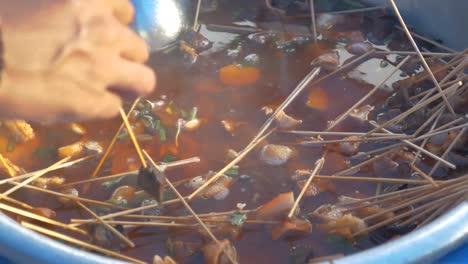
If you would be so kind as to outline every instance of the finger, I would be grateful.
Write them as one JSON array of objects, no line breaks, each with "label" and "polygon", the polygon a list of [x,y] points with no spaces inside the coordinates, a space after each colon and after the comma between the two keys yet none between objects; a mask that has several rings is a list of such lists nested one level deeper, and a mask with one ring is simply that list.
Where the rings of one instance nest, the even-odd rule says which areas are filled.
[{"label": "finger", "polygon": [[148,67],[144,65],[133,62],[119,58],[112,63],[108,63],[112,67],[110,70],[109,88],[122,91],[124,93],[133,93],[139,95],[144,95],[148,94],[153,91],[156,85],[156,76],[153,70]]},{"label": "finger", "polygon": [[138,62],[142,63],[148,60],[149,54],[148,46],[145,41],[141,38],[133,31],[127,27],[123,27],[119,35],[119,40],[118,42],[122,49],[121,54],[122,57],[132,61]]},{"label": "finger", "polygon": [[122,24],[127,25],[133,20],[134,13],[135,11],[133,6],[129,0],[106,0],[106,1],[112,9],[114,15]]}]

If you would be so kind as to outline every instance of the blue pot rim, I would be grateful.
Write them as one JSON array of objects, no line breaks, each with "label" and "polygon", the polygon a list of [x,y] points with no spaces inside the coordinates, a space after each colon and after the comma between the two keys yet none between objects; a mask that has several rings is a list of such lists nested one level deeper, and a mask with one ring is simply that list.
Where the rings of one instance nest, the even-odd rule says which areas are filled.
[{"label": "blue pot rim", "polygon": [[[333,261],[338,264],[371,263],[427,263],[436,260],[457,248],[468,240],[468,202],[464,202],[446,214],[426,226],[400,238],[368,250]],[[128,263],[89,252],[70,246],[24,228],[6,215],[0,213],[0,254],[16,263],[61,263],[79,264],[84,263],[113,264]]]}]

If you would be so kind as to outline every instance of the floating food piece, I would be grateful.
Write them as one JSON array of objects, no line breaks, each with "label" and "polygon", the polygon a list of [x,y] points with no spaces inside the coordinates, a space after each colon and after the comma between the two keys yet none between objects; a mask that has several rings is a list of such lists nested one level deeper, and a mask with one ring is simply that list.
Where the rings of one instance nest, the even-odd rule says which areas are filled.
[{"label": "floating food piece", "polygon": [[336,70],[339,66],[340,64],[339,55],[337,51],[331,51],[321,55],[312,61],[311,64],[313,66],[320,66],[326,70],[327,71],[332,71]]},{"label": "floating food piece", "polygon": [[155,255],[153,259],[153,264],[176,264],[178,263],[174,261],[171,257],[167,256],[163,259],[158,255]]},{"label": "floating food piece", "polygon": [[226,85],[242,87],[243,86],[249,86],[255,84],[259,80],[260,76],[260,72],[258,68],[250,66],[246,66],[231,64],[220,69],[219,73],[219,77],[222,83]]},{"label": "floating food piece", "polygon": [[149,168],[145,168],[141,167],[138,174],[137,183],[138,187],[142,188],[144,191],[153,197],[159,202],[163,201],[162,200],[163,190],[164,190],[163,186],[165,182],[165,176],[163,172],[156,171]]},{"label": "floating food piece", "polygon": [[283,129],[292,129],[302,124],[302,120],[298,120],[288,115],[283,111],[280,111],[275,121],[276,124],[278,128]]},{"label": "floating food piece", "polygon": [[354,241],[354,237],[353,234],[367,228],[367,224],[361,219],[350,214],[345,214],[345,215],[336,219],[328,221],[326,224],[318,224],[316,225],[318,228],[327,229],[329,230],[329,234],[336,234],[344,237],[350,241]]},{"label": "floating food piece", "polygon": [[[347,142],[334,143],[328,144],[326,145],[327,149],[341,153],[350,156],[355,154],[358,152],[361,142],[359,141],[349,141]],[[345,137],[344,140],[357,140],[361,138],[358,136],[348,136],[350,137]]]},{"label": "floating food piece", "polygon": [[111,200],[112,200],[119,204],[123,204],[127,205],[132,202],[134,201],[135,197],[136,189],[131,186],[125,185],[119,187],[115,190],[111,196]]},{"label": "floating food piece", "polygon": [[[315,196],[319,194],[320,192],[320,190],[316,183],[312,182],[311,182],[307,188],[304,194],[305,197]],[[299,190],[302,190],[304,187],[307,181],[308,180],[301,180],[297,182],[297,187],[298,185]],[[310,173],[309,174],[310,176]]]},{"label": "floating food piece", "polygon": [[201,34],[192,30],[188,30],[182,34],[181,39],[184,43],[184,44],[189,46],[190,47],[196,51],[194,52],[200,53],[204,51],[208,50],[213,46],[213,42],[210,41],[205,37]]},{"label": "floating food piece", "polygon": [[346,208],[336,205],[329,204],[325,204],[319,207],[311,213],[308,215],[318,217],[324,220],[335,220],[341,217],[343,217],[343,213],[346,209]]},{"label": "floating food piece", "polygon": [[221,122],[226,131],[230,133],[230,134],[234,136],[235,134],[236,129],[241,126],[247,124],[246,122],[242,122],[230,120],[226,119],[228,120],[222,120]]},{"label": "floating food piece", "polygon": [[245,57],[244,58],[241,63],[244,66],[257,66],[260,62],[260,58],[258,54],[250,54]]},{"label": "floating food piece", "polygon": [[312,231],[312,227],[311,223],[307,220],[294,217],[290,219],[289,218],[285,220],[279,224],[275,225],[272,229],[272,239],[275,240],[282,238],[300,237],[308,234]]},{"label": "floating food piece", "polygon": [[249,35],[248,38],[249,39],[258,44],[262,45],[272,41],[278,37],[278,34],[276,33],[265,31],[264,32],[260,32],[252,34]]},{"label": "floating food piece", "polygon": [[312,90],[309,94],[307,104],[308,107],[321,111],[328,109],[329,103],[329,97],[325,90],[319,87],[317,87],[312,89]]},{"label": "floating food piece", "polygon": [[182,126],[181,128],[185,131],[187,131],[192,132],[196,130],[201,126],[202,122],[198,119],[193,119],[189,121],[184,121],[182,122]]},{"label": "floating food piece", "polygon": [[230,193],[229,188],[233,183],[234,182],[232,178],[225,175],[220,176],[215,182],[211,184],[207,187],[206,188],[201,195],[203,197],[207,199],[211,199],[212,198],[216,200],[222,200],[226,198],[229,194]]},{"label": "floating food piece", "polygon": [[362,32],[357,30],[354,30],[350,31],[325,31],[321,32],[325,39],[330,41],[345,42],[343,43],[362,42],[366,40],[366,39]]},{"label": "floating food piece", "polygon": [[235,249],[232,245],[230,241],[226,239],[219,241],[219,244],[215,242],[211,242],[205,245],[202,249],[202,251],[205,257],[205,264],[227,264],[231,263],[230,258],[237,262],[237,254]]},{"label": "floating food piece", "polygon": [[362,106],[364,107],[354,109],[350,114],[350,116],[361,121],[367,121],[370,113],[372,111],[376,108],[375,107],[370,105],[365,105],[367,106]]},{"label": "floating food piece", "polygon": [[284,219],[292,208],[294,204],[294,192],[284,193],[280,194],[270,201],[258,209],[256,214],[256,218],[260,220],[273,220]]},{"label": "floating food piece", "polygon": [[292,175],[291,176],[292,179],[297,181],[303,179],[307,178],[311,173],[311,171],[304,169],[297,169],[299,170],[295,170],[294,174]]},{"label": "floating food piece", "polygon": [[7,158],[3,157],[0,153],[0,172],[2,172],[6,174],[11,177],[14,177],[19,175],[25,173],[25,170],[17,166]]},{"label": "floating food piece", "polygon": [[100,246],[105,247],[109,247],[114,239],[116,235],[112,233],[108,228],[101,224],[97,225],[93,225],[92,230],[92,239],[94,243]]},{"label": "floating food piece", "polygon": [[318,14],[316,18],[317,28],[320,30],[325,30],[325,31],[329,30],[335,26],[346,23],[347,19],[344,15],[336,15],[332,14],[322,13],[323,14]]},{"label": "floating food piece", "polygon": [[193,64],[197,61],[198,57],[198,53],[195,48],[191,47],[188,43],[184,41],[180,41],[179,48],[179,49],[187,55],[190,59],[191,60],[190,63]]},{"label": "floating food piece", "polygon": [[70,129],[75,133],[79,135],[85,135],[87,132],[85,128],[81,125],[78,123],[70,123],[69,126]]},{"label": "floating food piece", "polygon": [[103,150],[102,146],[97,142],[93,141],[89,141],[83,142],[84,141],[79,141],[72,144],[65,146],[61,147],[58,149],[58,153],[59,157],[63,158],[68,157],[77,157],[87,155],[102,154]]},{"label": "floating food piece", "polygon": [[368,42],[358,42],[356,43],[352,43],[345,46],[345,49],[350,53],[354,55],[361,55],[366,53],[374,48],[372,44]]},{"label": "floating food piece", "polygon": [[[60,192],[66,195],[75,197],[79,197],[79,193],[77,189],[75,188],[68,188]],[[74,200],[70,198],[66,197],[58,197],[58,201],[59,201],[63,204],[67,206],[72,205],[74,202]]]},{"label": "floating food piece", "polygon": [[175,260],[179,262],[185,263],[187,262],[187,258],[195,254],[196,253],[200,250],[202,245],[200,243],[188,242],[185,241],[175,240],[170,237],[166,240],[166,246],[170,254]]},{"label": "floating food piece", "polygon": [[41,216],[51,219],[52,219],[56,217],[56,212],[48,208],[42,207],[38,207],[31,209],[30,212],[38,215]]},{"label": "floating food piece", "polygon": [[[143,210],[141,211],[141,215],[156,216],[158,216],[163,215],[164,211],[162,207],[158,206],[152,208]],[[159,204],[157,200],[153,199],[145,199],[141,202],[140,206],[142,207],[144,206],[155,205]]]},{"label": "floating food piece", "polygon": [[284,164],[289,161],[293,154],[293,150],[290,148],[286,146],[280,145],[268,144],[263,147],[260,152],[260,160],[266,163],[267,164],[274,166],[279,166]]},{"label": "floating food piece", "polygon": [[65,181],[65,178],[57,176],[52,176],[54,177],[40,177],[35,180],[34,180],[32,184],[37,187],[44,189],[56,189],[60,187]]},{"label": "floating food piece", "polygon": [[195,190],[202,186],[207,181],[201,176],[197,176],[193,178],[187,183],[186,182],[186,186]]},{"label": "floating food piece", "polygon": [[9,132],[18,143],[23,143],[27,142],[35,137],[35,133],[30,124],[23,120],[6,120],[2,121],[2,123],[8,130]]},{"label": "floating food piece", "polygon": [[391,177],[393,173],[397,173],[397,170],[399,166],[399,164],[388,157],[384,157],[382,158],[377,160],[372,163],[372,166],[375,173],[380,177]]}]

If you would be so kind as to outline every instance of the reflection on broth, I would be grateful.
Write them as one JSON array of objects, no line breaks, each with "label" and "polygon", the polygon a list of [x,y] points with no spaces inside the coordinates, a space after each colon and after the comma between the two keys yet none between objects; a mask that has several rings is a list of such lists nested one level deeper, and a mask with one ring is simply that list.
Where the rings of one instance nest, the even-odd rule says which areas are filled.
[{"label": "reflection on broth", "polygon": [[[316,6],[319,38],[316,42],[309,32],[308,1],[276,1],[269,7],[262,1],[220,1],[204,2],[200,33],[186,33],[178,49],[153,55],[150,62],[158,73],[158,91],[137,104],[129,119],[140,145],[160,165],[158,170],[139,172],[141,164],[126,129],[122,130],[96,178],[89,180],[122,122],[118,119],[86,123],[49,126],[32,125],[33,130],[24,121],[3,121],[0,136],[0,168],[3,179],[42,169],[66,157],[76,159],[93,155],[90,159],[46,174],[11,195],[16,201],[4,199],[5,203],[19,207],[18,200],[28,205],[31,213],[87,230],[89,236],[9,212],[17,221],[27,221],[139,260],[158,263],[171,263],[167,256],[180,263],[228,263],[234,259],[241,263],[305,263],[315,258],[330,256],[338,257],[369,248],[405,234],[424,222],[423,211],[429,216],[438,207],[460,199],[465,178],[467,137],[462,127],[468,93],[455,81],[459,76],[454,74],[444,87],[464,100],[453,103],[457,116],[445,114],[440,97],[397,122],[388,123],[385,130],[367,132],[412,108],[426,94],[431,95],[432,84],[416,59],[408,60],[400,70],[395,69],[406,55],[377,53],[392,50],[412,50],[410,45],[394,27],[395,23],[384,10],[335,15],[323,12],[357,7],[329,4]],[[294,89],[317,66],[322,70],[285,109],[272,116]],[[247,153],[242,152],[270,116],[274,131]],[[210,235],[180,202],[164,177],[173,183],[219,243],[214,242]],[[396,71],[385,84],[337,124],[330,123],[349,109],[392,72]],[[422,149],[403,141],[431,133],[431,124],[434,129],[446,124],[441,133],[428,137]],[[135,246],[124,242],[100,221],[105,221],[128,238]],[[447,62],[432,55],[427,62],[437,70]],[[94,217],[76,203],[77,197],[101,218],[95,223]],[[210,179],[235,159],[240,159],[210,184]],[[312,173],[320,157],[324,157],[324,167]],[[428,197],[417,204],[410,199],[418,195]],[[451,69],[439,70],[440,81]],[[304,189],[298,208],[293,204]],[[391,145],[397,146],[378,152],[374,151]],[[16,184],[3,184],[6,191]],[[176,161],[198,157],[181,164]],[[141,210],[118,213],[143,206]],[[407,196],[391,196],[398,192]],[[458,169],[449,168],[455,162]]]}]

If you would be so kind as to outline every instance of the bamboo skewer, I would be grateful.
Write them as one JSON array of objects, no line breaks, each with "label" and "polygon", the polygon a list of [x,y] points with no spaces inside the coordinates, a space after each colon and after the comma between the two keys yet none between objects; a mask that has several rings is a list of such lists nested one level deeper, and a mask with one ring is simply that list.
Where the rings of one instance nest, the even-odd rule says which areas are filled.
[{"label": "bamboo skewer", "polygon": [[61,222],[56,221],[37,214],[22,210],[22,209],[17,208],[1,203],[0,204],[0,209],[19,215],[25,217],[56,226],[76,232],[77,232],[84,235],[88,235],[88,233],[84,230],[65,224]]},{"label": "bamboo skewer", "polygon": [[434,179],[425,173],[420,169],[413,164],[410,164],[411,167],[414,171],[418,173],[418,175],[427,180],[435,187],[439,187],[439,184],[433,180]]},{"label": "bamboo skewer", "polygon": [[410,41],[418,55],[423,65],[427,72],[428,73],[429,73],[432,80],[436,86],[448,110],[455,116],[455,112],[452,107],[441,87],[439,83],[432,72],[423,55],[422,54],[413,38],[412,34],[411,33],[407,27],[405,21],[404,21],[394,0],[390,0],[390,2],[402,26]]},{"label": "bamboo skewer", "polygon": [[142,151],[139,145],[132,128],[126,115],[123,109],[121,107],[120,110],[120,114],[123,121],[130,137],[132,141],[139,158],[143,168],[147,168],[147,164],[146,161],[143,156]]},{"label": "bamboo skewer", "polygon": [[[219,240],[217,239],[211,231],[198,216],[187,202],[185,199],[174,186],[169,179],[165,178],[165,181],[183,204],[186,209],[193,215],[196,220],[205,231],[216,244],[225,251]],[[143,151],[143,153],[150,162],[153,168],[160,171],[162,173],[159,168],[157,164],[153,161],[146,151]],[[231,255],[225,252],[227,257],[233,264],[237,263],[238,262],[234,260]]]},{"label": "bamboo skewer", "polygon": [[[106,150],[102,156],[98,164],[90,177],[91,179],[97,177],[98,174],[100,170],[117,140],[122,130],[125,126],[125,123],[122,123],[114,136]],[[125,116],[128,118],[140,101],[140,98],[137,98],[133,103],[127,115]],[[83,193],[87,193],[89,189],[89,186],[84,186],[83,191]]]},{"label": "bamboo skewer", "polygon": [[[457,143],[461,137],[465,133],[467,128],[465,126],[457,135],[456,137],[446,150],[442,155],[442,158],[446,158],[447,156],[453,148]],[[439,166],[440,166],[441,162],[440,161],[436,161],[438,162],[433,166],[431,170],[428,174],[429,177],[433,176],[432,175]]]},{"label": "bamboo skewer", "polygon": [[197,3],[194,19],[193,26],[193,31],[198,31],[199,25],[199,15],[200,13],[202,0],[198,0]]},{"label": "bamboo skewer", "polygon": [[[419,184],[423,185],[428,184],[433,184],[428,180],[413,180],[409,179],[387,178],[380,178],[370,177],[348,176],[344,176],[334,175],[328,176],[322,175],[318,175],[314,177],[317,179],[336,180],[361,181],[368,182],[394,183],[397,184]],[[433,180],[432,181],[436,184],[438,183]]]},{"label": "bamboo skewer", "polygon": [[310,0],[309,3],[310,8],[311,22],[311,26],[313,34],[315,44],[316,42],[317,44],[317,29],[316,24],[315,11],[315,7],[314,0]]},{"label": "bamboo skewer", "polygon": [[55,168],[61,164],[69,160],[70,158],[71,157],[67,157],[63,159],[52,165],[44,170],[42,170],[35,175],[29,178],[15,186],[8,190],[3,193],[2,196],[7,196],[19,189],[23,187],[33,181],[42,176],[51,170]]},{"label": "bamboo skewer", "polygon": [[[425,149],[420,147],[417,145],[413,143],[408,140],[403,139],[402,142],[409,146],[418,150],[422,152],[428,156],[436,160],[453,169],[457,168],[456,167],[455,165],[447,161],[443,158],[440,157]],[[380,128],[379,125],[376,123],[372,121],[369,122],[369,123],[376,128],[379,128],[383,131],[388,133],[391,134],[393,133],[382,127]]]},{"label": "bamboo skewer", "polygon": [[333,143],[337,143],[358,142],[371,142],[376,141],[397,140],[410,139],[414,138],[413,136],[409,135],[391,135],[387,134],[387,136],[377,137],[365,137],[353,139],[347,139],[329,140],[317,141],[319,140],[309,141],[303,141],[299,143],[296,143],[296,145],[311,146],[328,144]]},{"label": "bamboo skewer", "polygon": [[[412,36],[427,42],[437,47],[453,53],[457,53],[459,51],[450,48],[435,41],[429,39],[425,37],[414,32],[409,31]],[[396,28],[404,32],[407,31],[402,27],[397,25]]]},{"label": "bamboo skewer", "polygon": [[46,235],[52,237],[80,246],[84,248],[114,257],[129,261],[133,263],[146,264],[146,262],[117,253],[85,242],[76,239],[59,233],[48,229],[44,228],[25,222],[21,222],[21,225],[27,228],[32,230]]},{"label": "bamboo skewer", "polygon": [[26,179],[43,172],[43,171],[47,171],[49,172],[68,167],[84,161],[94,157],[94,155],[90,156],[89,156],[72,161],[64,163],[60,165],[53,168],[47,168],[27,173],[14,177],[2,180],[0,180],[0,185],[11,182]]},{"label": "bamboo skewer", "polygon": [[[66,187],[78,185],[86,183],[96,182],[118,178],[132,176],[137,176],[139,171],[140,170],[133,170],[135,171],[131,171],[112,175],[95,178],[79,181],[63,184],[64,187]],[[158,165],[162,168],[167,169],[173,168],[176,167],[200,162],[200,158],[196,157],[191,158],[172,162],[168,163],[162,163]]]},{"label": "bamboo skewer", "polygon": [[256,140],[257,141],[252,143],[254,144],[249,144],[242,152],[227,165],[222,169],[219,171],[208,180],[201,186],[196,190],[189,195],[188,198],[189,201],[193,199],[195,197],[207,187],[214,182],[226,172],[235,165],[241,160],[254,148],[261,142],[275,131],[275,129],[272,129],[262,137]]},{"label": "bamboo skewer", "polygon": [[[364,136],[368,133],[358,132],[338,132],[318,131],[304,131],[290,130],[292,131],[284,130],[280,130],[282,131],[277,131],[279,132],[289,134],[307,136]],[[378,137],[379,136],[388,136],[388,133],[372,133],[370,136]],[[405,134],[393,134],[396,136],[403,136],[401,137],[408,136]]]},{"label": "bamboo skewer", "polygon": [[407,56],[380,82],[363,97],[346,111],[346,112],[340,115],[334,120],[333,120],[327,128],[326,131],[330,131],[331,130],[348,117],[351,112],[358,107],[370,97],[379,89],[407,62],[411,57]]},{"label": "bamboo skewer", "polygon": [[136,247],[135,246],[135,244],[125,236],[108,223],[100,218],[100,217],[86,206],[79,201],[75,202],[89,214],[96,219],[98,223],[102,224],[110,231],[115,235],[121,240],[125,243],[132,248]]},{"label": "bamboo skewer", "polygon": [[6,196],[2,194],[0,194],[0,199],[2,199],[9,202],[20,206],[28,210],[30,210],[35,208],[27,204],[15,199],[8,196]]},{"label": "bamboo skewer", "polygon": [[299,195],[295,201],[295,202],[288,215],[288,218],[292,218],[294,215],[299,204],[301,200],[315,176],[323,167],[325,161],[325,157],[327,152],[325,152],[322,158],[321,158],[316,162],[314,170],[311,173],[308,179],[304,185]]},{"label": "bamboo skewer", "polygon": [[[78,197],[57,192],[45,189],[30,185],[26,185],[21,188],[29,189],[44,193],[50,194],[59,197],[61,197],[69,199],[73,201],[79,201],[90,204],[94,204],[94,205],[117,209],[123,209],[123,207],[118,206],[104,202],[99,201],[80,197]],[[9,184],[15,185],[19,185],[21,183],[13,182],[9,182]]]},{"label": "bamboo skewer", "polygon": [[[425,107],[431,103],[441,98],[441,94],[440,93],[438,94],[433,96],[423,102],[419,103],[396,117],[389,120],[377,128],[375,128],[366,133],[366,137],[367,136],[380,129],[399,122],[411,114]],[[457,83],[443,91],[443,94],[446,94],[460,87],[462,83]]]}]

